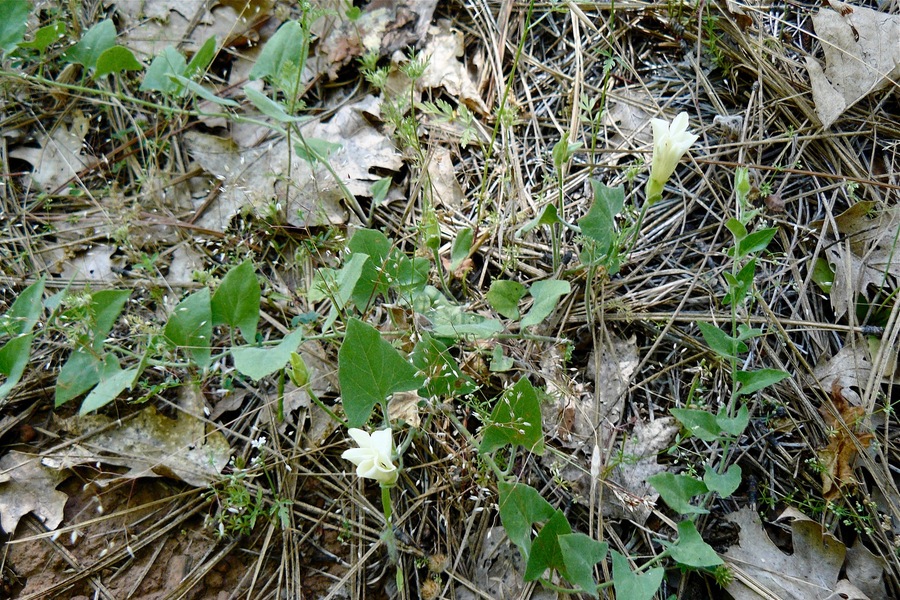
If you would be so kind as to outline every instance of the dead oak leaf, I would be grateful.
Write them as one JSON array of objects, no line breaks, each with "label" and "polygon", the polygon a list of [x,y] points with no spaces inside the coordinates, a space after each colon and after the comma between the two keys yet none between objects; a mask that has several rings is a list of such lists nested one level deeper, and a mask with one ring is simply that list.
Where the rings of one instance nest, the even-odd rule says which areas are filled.
[{"label": "dead oak leaf", "polygon": [[[769,538],[757,513],[749,508],[743,508],[727,516],[728,520],[740,526],[739,542],[727,550],[724,557],[736,576],[726,589],[735,600],[758,600],[764,597],[775,597],[784,600],[820,600],[824,598],[854,598],[860,600],[885,597],[876,594],[880,582],[874,582],[870,571],[879,567],[861,553],[855,553],[853,561],[866,564],[866,569],[852,568],[846,546],[816,523],[797,511],[787,511],[780,519],[791,517],[793,554],[786,554]],[[852,580],[840,577],[845,561],[847,577],[854,577],[859,573],[865,572],[867,576]],[[769,594],[763,597],[758,590],[764,590]]]},{"label": "dead oak leaf", "polygon": [[825,500],[833,500],[841,496],[841,489],[856,483],[853,471],[859,448],[868,448],[874,438],[872,433],[863,431],[863,426],[861,422],[866,415],[863,407],[851,406],[842,393],[842,386],[836,379],[833,384],[830,399],[832,407],[823,404],[819,409],[827,425],[833,429],[827,446],[819,451],[819,459],[822,468],[823,496]]},{"label": "dead oak leaf", "polygon": [[307,143],[329,148],[327,159],[329,165],[344,186],[343,190],[329,169],[316,160],[307,160],[283,138],[267,144],[243,148],[233,140],[195,131],[189,132],[184,136],[188,152],[204,169],[222,182],[222,191],[196,222],[198,226],[219,231],[227,229],[232,218],[247,207],[263,212],[280,204],[289,224],[299,227],[322,226],[344,224],[354,218],[356,207],[348,207],[347,192],[353,197],[371,197],[371,187],[386,172],[398,172],[403,165],[402,157],[391,140],[370,124],[365,115],[377,111],[377,100],[370,96],[352,105],[342,107],[327,123],[311,122],[301,127],[300,132]]},{"label": "dead oak leaf", "polygon": [[42,466],[39,457],[16,451],[11,451],[0,459],[0,525],[6,533],[12,534],[21,518],[30,512],[41,520],[48,530],[55,530],[63,519],[63,512],[68,495],[55,489],[66,477],[65,473]]},{"label": "dead oak leaf", "polygon": [[877,288],[896,282],[900,275],[900,254],[895,248],[897,229],[900,224],[900,207],[878,209],[876,202],[864,201],[855,204],[834,219],[835,230],[825,225],[828,221],[814,221],[811,226],[822,231],[829,265],[834,269],[834,278],[830,298],[837,317],[841,317],[854,307],[858,296],[870,298],[869,286]]},{"label": "dead oak leaf", "polygon": [[[861,6],[851,7],[845,3],[834,0],[829,3],[837,10],[821,9],[812,19],[816,34],[820,40],[825,60],[825,69],[812,57],[806,58],[816,112],[826,129],[847,109],[870,93],[884,89],[900,77],[900,44],[896,43],[900,36],[900,15],[892,15]],[[893,44],[884,42],[893,39]]]}]

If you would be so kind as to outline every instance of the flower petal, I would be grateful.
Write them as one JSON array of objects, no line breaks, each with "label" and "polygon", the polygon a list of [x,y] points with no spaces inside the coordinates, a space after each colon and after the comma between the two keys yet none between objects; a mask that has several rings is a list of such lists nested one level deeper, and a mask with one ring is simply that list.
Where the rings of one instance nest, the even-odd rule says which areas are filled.
[{"label": "flower petal", "polygon": [[375,431],[371,436],[371,447],[376,450],[380,457],[382,457],[389,465],[391,461],[391,455],[393,450],[392,431],[390,428]]},{"label": "flower petal", "polygon": [[371,447],[371,437],[368,433],[361,429],[355,428],[348,429],[348,433],[350,436],[357,444],[361,448],[366,448]]}]

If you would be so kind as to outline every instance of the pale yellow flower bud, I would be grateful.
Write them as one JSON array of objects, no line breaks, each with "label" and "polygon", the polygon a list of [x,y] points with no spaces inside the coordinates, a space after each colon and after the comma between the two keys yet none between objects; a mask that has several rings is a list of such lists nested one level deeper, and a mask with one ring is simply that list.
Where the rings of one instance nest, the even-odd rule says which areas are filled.
[{"label": "pale yellow flower bud", "polygon": [[646,186],[646,194],[647,202],[653,204],[661,199],[664,186],[676,168],[677,164],[690,147],[698,140],[698,136],[687,131],[689,124],[687,113],[681,111],[671,123],[657,118],[651,120],[654,144],[650,176]]}]

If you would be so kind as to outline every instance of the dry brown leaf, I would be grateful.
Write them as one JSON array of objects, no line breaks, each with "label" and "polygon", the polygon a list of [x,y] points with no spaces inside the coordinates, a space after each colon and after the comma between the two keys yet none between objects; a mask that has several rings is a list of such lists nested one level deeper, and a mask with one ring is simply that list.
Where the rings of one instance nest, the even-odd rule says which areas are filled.
[{"label": "dry brown leaf", "polygon": [[628,389],[639,362],[638,350],[635,335],[626,340],[611,335],[607,343],[603,343],[600,354],[592,352],[589,357],[586,372],[595,384],[596,421],[594,425],[598,425],[608,431],[616,427],[621,419]]},{"label": "dry brown leaf", "polygon": [[[900,273],[900,253],[896,247],[897,230],[900,225],[900,208],[895,207],[879,210],[875,202],[865,201],[857,203],[835,218],[836,232],[829,227],[823,238],[829,264],[835,271],[830,297],[838,319],[854,307],[858,296],[870,298],[869,286],[881,287],[887,282],[892,290]],[[826,230],[826,221],[816,221],[810,225],[820,230]]]},{"label": "dry brown leaf", "polygon": [[[787,512],[781,518],[793,517],[791,525],[793,544],[793,554],[785,554],[768,536],[757,513],[749,508],[743,508],[727,516],[728,520],[740,526],[739,543],[728,549],[724,556],[728,564],[735,569],[737,576],[726,588],[735,600],[758,600],[763,597],[752,588],[765,589],[774,597],[784,600],[821,600],[825,598],[851,597],[860,600],[868,600],[869,596],[861,590],[865,589],[870,593],[878,588],[872,574],[879,567],[860,553],[854,560],[868,563],[864,569],[855,568],[854,575],[865,569],[868,573],[860,580],[840,579],[840,572],[847,554],[846,547],[817,523],[807,518],[797,511]],[[872,595],[876,600],[885,596]],[[848,565],[847,576],[852,576]],[[843,596],[834,593],[850,595]]]},{"label": "dry brown leaf", "polygon": [[418,83],[419,89],[441,88],[464,105],[480,114],[485,115],[489,112],[465,64],[459,59],[465,55],[463,33],[453,28],[449,20],[441,19],[428,29],[428,41],[421,56],[428,61],[427,68]]},{"label": "dry brown leaf", "polygon": [[835,0],[829,3],[837,10],[822,9],[812,18],[815,31],[821,42],[826,64],[824,69],[813,57],[807,57],[806,61],[811,80],[815,109],[824,127],[828,127],[848,108],[872,92],[881,90],[900,79],[900,23],[900,17],[860,6],[853,6]]},{"label": "dry brown leaf", "polygon": [[626,518],[640,524],[645,522],[652,512],[652,507],[659,495],[647,481],[648,477],[666,470],[666,466],[658,464],[657,456],[669,447],[680,430],[680,426],[673,417],[658,418],[646,424],[637,421],[633,433],[614,454],[606,459],[607,465],[614,465],[605,483],[608,489],[604,492],[603,515],[608,518]]},{"label": "dry brown leaf", "polygon": [[826,361],[818,363],[813,372],[816,380],[809,385],[820,385],[824,389],[832,389],[836,382],[840,385],[845,396],[852,392],[851,387],[861,388],[868,379],[872,367],[868,345],[861,343],[844,345],[836,354]]},{"label": "dry brown leaf", "polygon": [[62,520],[67,499],[66,494],[55,489],[68,475],[57,470],[48,468],[42,465],[39,457],[14,450],[0,458],[0,525],[7,534],[13,534],[20,519],[28,513],[32,513],[41,520],[48,530],[55,530]]},{"label": "dry brown leaf", "polygon": [[167,46],[178,46],[181,50],[193,53],[210,37],[216,37],[219,47],[245,46],[259,40],[258,30],[270,19],[275,0],[221,0],[210,2],[206,0],[154,0],[150,2],[104,2],[108,7],[115,6],[121,32],[118,38],[119,44],[131,49],[141,58],[155,57]]},{"label": "dry brown leaf", "polygon": [[635,149],[650,144],[652,140],[652,134],[650,130],[650,118],[656,116],[648,110],[656,102],[644,88],[634,89],[623,88],[610,94],[607,105],[608,109],[603,111],[602,118],[602,123],[610,132],[607,137],[609,148]]},{"label": "dry brown leaf", "polygon": [[[289,224],[302,227],[343,224],[351,220],[353,212],[347,205],[343,192],[328,170],[320,164],[310,165],[283,138],[264,147],[242,148],[229,139],[193,131],[186,134],[185,139],[189,153],[207,171],[222,180],[222,191],[196,222],[198,226],[224,232],[233,217],[246,206],[262,211],[280,202]],[[371,186],[387,171],[397,172],[402,166],[402,158],[389,138],[372,127],[363,115],[374,111],[378,101],[370,96],[352,105],[342,107],[327,123],[313,122],[302,127],[301,132],[306,139],[318,139],[341,146],[329,156],[329,163],[354,197],[371,196]]]},{"label": "dry brown leaf", "polygon": [[128,468],[127,472],[121,475],[109,475],[95,483],[102,485],[121,478],[156,477],[172,477],[198,487],[205,486],[216,479],[227,464],[231,453],[230,446],[222,432],[195,415],[203,415],[204,401],[201,392],[195,388],[183,387],[180,394],[181,411],[177,419],[172,419],[160,414],[153,406],[145,408],[136,416],[120,424],[114,419],[101,415],[76,416],[62,421],[61,426],[73,436],[84,436],[79,442],[61,451],[43,454],[42,464],[51,468],[60,470],[83,464],[99,462]]},{"label": "dry brown leaf", "polygon": [[39,136],[38,147],[18,146],[9,151],[9,156],[23,160],[33,165],[32,178],[44,191],[52,192],[68,182],[80,171],[94,162],[93,157],[84,154],[83,144],[90,127],[90,120],[81,111],[75,111],[70,124],[62,123],[50,132],[50,136]]},{"label": "dry brown leaf", "polygon": [[430,185],[436,206],[440,206],[450,210],[458,211],[465,201],[465,194],[457,178],[450,150],[438,145],[433,151],[427,165],[428,181]]},{"label": "dry brown leaf", "polygon": [[861,421],[866,416],[863,407],[850,405],[844,396],[840,382],[835,379],[830,397],[832,408],[822,405],[819,410],[828,426],[833,429],[827,446],[819,451],[818,456],[822,467],[823,497],[827,500],[833,500],[840,497],[842,488],[857,484],[853,472],[859,446],[867,449],[874,437],[872,433],[861,431],[864,427]]},{"label": "dry brown leaf", "polygon": [[346,5],[337,5],[332,22],[319,24],[323,37],[317,48],[317,54],[321,59],[320,63],[331,79],[337,78],[339,69],[368,52],[374,52],[381,56],[388,56],[409,46],[416,46],[424,39],[438,0],[374,0],[368,4],[356,20],[350,21],[346,15]]}]

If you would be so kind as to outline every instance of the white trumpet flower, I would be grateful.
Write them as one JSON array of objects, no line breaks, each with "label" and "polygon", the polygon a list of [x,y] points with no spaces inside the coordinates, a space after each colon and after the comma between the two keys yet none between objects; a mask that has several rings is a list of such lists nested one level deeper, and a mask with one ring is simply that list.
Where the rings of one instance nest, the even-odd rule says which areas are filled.
[{"label": "white trumpet flower", "polygon": [[391,486],[397,481],[398,471],[391,458],[393,447],[392,432],[390,428],[376,431],[371,434],[356,428],[349,428],[348,433],[360,447],[349,449],[342,454],[342,458],[350,461],[357,466],[356,472],[359,477],[377,480],[382,486]]},{"label": "white trumpet flower", "polygon": [[653,204],[661,199],[664,186],[674,171],[677,164],[690,147],[696,142],[699,136],[688,131],[689,122],[687,112],[680,112],[671,123],[660,119],[651,119],[654,143],[650,176],[646,186],[646,196],[648,204]]}]

